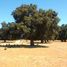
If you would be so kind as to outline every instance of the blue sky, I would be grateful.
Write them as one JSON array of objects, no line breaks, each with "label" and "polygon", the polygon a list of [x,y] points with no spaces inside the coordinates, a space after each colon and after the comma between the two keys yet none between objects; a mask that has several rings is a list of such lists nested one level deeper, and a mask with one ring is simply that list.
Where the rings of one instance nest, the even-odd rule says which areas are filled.
[{"label": "blue sky", "polygon": [[52,9],[56,11],[57,13],[58,11],[58,16],[59,16],[61,20],[60,19],[59,25],[63,24],[67,24],[67,7],[66,9],[67,4],[67,0],[0,0],[0,25],[1,27],[1,22],[6,21],[6,22],[10,22],[14,21],[14,20],[11,14],[13,10],[14,10],[19,6],[23,4],[31,4],[29,3],[35,4],[39,7],[37,8],[42,8],[46,10],[48,9]]}]

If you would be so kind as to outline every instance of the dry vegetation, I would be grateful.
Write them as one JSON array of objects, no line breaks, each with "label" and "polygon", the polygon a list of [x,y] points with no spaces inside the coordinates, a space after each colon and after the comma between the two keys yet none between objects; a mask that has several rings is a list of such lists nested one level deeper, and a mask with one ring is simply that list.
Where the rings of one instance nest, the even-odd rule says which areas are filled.
[{"label": "dry vegetation", "polygon": [[[4,50],[5,48],[6,47],[2,46],[4,47],[0,46],[0,67],[67,67],[67,42],[53,41],[55,42],[51,42],[47,44],[38,44],[41,46],[36,45],[38,46],[32,48],[32,47],[27,46],[22,46],[21,44],[21,47],[17,46],[18,47],[14,46],[16,47],[10,47],[12,48],[8,47],[7,48],[8,49]],[[21,41],[12,41],[13,43],[10,43],[13,45],[14,42],[14,45],[16,43],[17,44],[21,43],[19,44],[23,43],[25,45],[25,44],[29,44],[29,41],[26,41],[22,40],[24,41],[19,42]],[[6,45],[1,41],[0,44],[2,45]]]}]

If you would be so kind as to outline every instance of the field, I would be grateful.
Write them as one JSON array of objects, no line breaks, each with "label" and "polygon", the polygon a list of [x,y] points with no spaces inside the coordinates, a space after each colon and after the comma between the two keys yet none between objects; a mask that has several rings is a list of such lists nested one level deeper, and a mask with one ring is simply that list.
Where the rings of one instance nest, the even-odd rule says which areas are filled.
[{"label": "field", "polygon": [[[23,41],[19,42],[21,41],[17,41],[15,42],[14,40],[15,45],[16,43],[20,43],[21,44],[17,46],[11,47],[13,46],[9,47],[9,46],[5,48],[4,46],[1,46],[2,45],[5,45],[5,43],[1,42],[0,43],[1,44],[0,46],[0,67],[67,67],[67,42],[64,42],[56,41],[45,44],[39,44],[39,47],[37,44],[35,47],[31,47],[27,45],[26,47],[26,44],[30,44],[29,43],[28,41]],[[22,43],[25,45],[21,45]],[[12,42],[11,44],[13,44]]]}]

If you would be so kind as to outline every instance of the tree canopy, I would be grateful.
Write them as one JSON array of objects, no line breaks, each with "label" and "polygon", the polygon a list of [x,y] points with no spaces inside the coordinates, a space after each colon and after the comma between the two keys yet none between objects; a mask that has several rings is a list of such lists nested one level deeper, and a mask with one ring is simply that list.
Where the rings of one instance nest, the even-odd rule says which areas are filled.
[{"label": "tree canopy", "polygon": [[46,10],[40,9],[39,10],[35,4],[28,4],[30,5],[23,4],[25,5],[21,5],[21,6],[16,8],[12,13],[12,15],[15,20],[15,22],[5,23],[7,22],[2,22],[2,28],[0,30],[0,36],[1,38],[0,39],[5,39],[3,40],[10,39],[22,39],[20,38],[25,39],[29,39],[30,41],[30,45],[33,46],[34,46],[34,40],[41,40],[41,44],[42,43],[45,41],[46,42],[50,40],[61,39],[63,41],[65,41],[67,38],[67,25],[65,25],[59,26],[58,24],[60,20],[58,16],[58,13],[55,11],[51,9]]},{"label": "tree canopy", "polygon": [[12,13],[13,16],[16,22],[17,23],[21,23],[24,25],[21,25],[25,27],[28,28],[23,30],[25,34],[26,37],[27,35],[27,39],[30,39],[32,43],[31,44],[32,46],[33,40],[34,40],[38,39],[39,41],[39,39],[43,41],[43,40],[47,40],[52,39],[53,35],[55,38],[55,34],[56,35],[58,31],[57,32],[59,19],[57,15],[58,15],[57,12],[53,11],[55,10],[50,9],[46,11],[42,9],[40,9],[38,10],[36,5],[31,4],[29,5],[22,5],[14,10]]}]

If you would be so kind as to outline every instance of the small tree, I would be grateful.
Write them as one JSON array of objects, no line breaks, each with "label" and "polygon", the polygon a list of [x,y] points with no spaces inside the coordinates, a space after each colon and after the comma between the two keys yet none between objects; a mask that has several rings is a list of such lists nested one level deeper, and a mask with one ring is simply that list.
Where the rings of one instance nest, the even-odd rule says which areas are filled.
[{"label": "small tree", "polygon": [[63,43],[65,41],[66,43],[67,35],[67,24],[64,25],[63,23],[60,28],[61,29],[59,33],[59,38]]},{"label": "small tree", "polygon": [[8,40],[9,31],[8,24],[5,23],[7,22],[2,22],[2,29],[1,27],[2,31],[2,40],[3,38],[5,43],[7,38]]}]

